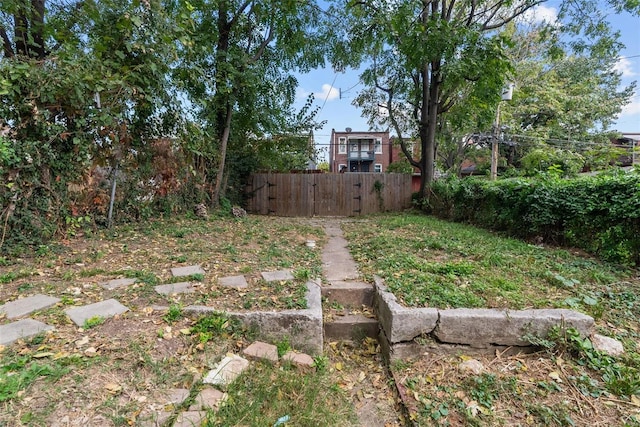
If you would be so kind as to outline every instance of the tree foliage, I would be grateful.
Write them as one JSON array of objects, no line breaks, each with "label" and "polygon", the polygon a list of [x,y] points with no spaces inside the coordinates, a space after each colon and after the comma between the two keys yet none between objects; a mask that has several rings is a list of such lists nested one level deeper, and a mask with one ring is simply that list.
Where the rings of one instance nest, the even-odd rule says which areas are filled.
[{"label": "tree foliage", "polygon": [[438,181],[433,186],[433,197],[429,200],[433,214],[452,220],[471,223],[487,228],[506,232],[519,237],[578,247],[610,261],[637,266],[640,261],[640,226],[638,208],[640,204],[640,175],[636,172],[627,174],[614,171],[609,174],[604,173],[596,176],[570,180],[558,179],[552,175],[531,179],[520,178],[492,181],[471,178],[465,179],[452,178]]},{"label": "tree foliage", "polygon": [[[371,62],[361,76],[366,87],[355,101],[368,116],[372,125],[391,127],[397,134],[405,155],[422,173],[421,194],[424,195],[433,177],[437,134],[457,121],[486,123],[487,111],[495,111],[505,79],[513,74],[513,64],[508,55],[508,47],[513,45],[513,34],[503,30],[528,11],[544,1],[522,0],[515,1],[421,0],[401,2],[379,0],[339,1],[335,11],[345,8],[348,14],[347,22],[341,25],[348,30],[343,43],[334,50],[335,62],[339,68],[356,58],[371,57]],[[551,41],[551,53],[557,52],[562,33],[572,35],[568,45],[574,53],[600,52],[599,58],[613,58],[619,46],[603,15],[592,2],[564,2],[560,11],[561,26],[556,28],[546,27]],[[593,63],[567,59],[566,67],[555,70],[558,84],[583,74]],[[578,111],[563,124],[575,128],[588,127],[585,116]],[[640,11],[640,4],[611,0],[611,4],[619,10]],[[421,155],[415,159],[406,149],[407,141],[420,140]],[[575,102],[573,93],[568,95],[564,110]],[[454,112],[456,117],[447,123],[446,115]],[[580,83],[585,86],[595,82],[587,80]],[[608,111],[615,111],[614,101]],[[459,109],[454,108],[461,103],[466,104]]]},{"label": "tree foliage", "polygon": [[160,2],[142,2],[122,0],[64,2],[37,0],[27,1],[3,2],[0,31],[4,45],[0,68],[0,117],[4,118],[5,151],[0,168],[4,184],[0,191],[3,207],[3,237],[23,239],[25,243],[34,243],[53,234],[72,218],[86,214],[69,188],[85,183],[92,168],[98,165],[114,166],[128,162],[131,170],[135,170],[148,153],[153,139],[174,131],[179,121],[167,76],[175,50],[172,42],[177,26],[168,19]]},{"label": "tree foliage", "polygon": [[203,122],[203,132],[210,144],[196,155],[201,158],[202,171],[215,171],[215,176],[205,176],[206,183],[211,182],[211,197],[214,205],[218,203],[229,176],[226,166],[228,148],[243,151],[247,140],[273,142],[272,134],[299,133],[304,126],[308,132],[314,127],[312,115],[302,118],[292,110],[297,82],[291,73],[295,70],[307,70],[324,62],[322,39],[315,33],[320,19],[319,10],[312,2],[268,1],[202,1],[184,2],[179,8],[189,9],[192,28],[189,38],[182,45],[184,56],[177,73],[194,109],[194,114]]},{"label": "tree foliage", "polygon": [[[264,165],[300,167],[300,158],[309,155],[308,141],[300,138],[316,128],[315,111],[309,102],[299,112],[292,109],[297,82],[291,73],[315,67],[324,62],[324,36],[317,30],[322,16],[314,2],[174,0],[76,0],[8,0],[0,5],[0,36],[3,48],[0,63],[0,153],[2,242],[35,244],[64,229],[66,223],[89,213],[94,220],[106,216],[106,206],[111,199],[121,216],[144,217],[160,211],[172,211],[178,203],[189,209],[204,198],[217,202],[227,188],[240,195],[243,176]],[[118,182],[117,192],[111,197],[109,186]]]}]

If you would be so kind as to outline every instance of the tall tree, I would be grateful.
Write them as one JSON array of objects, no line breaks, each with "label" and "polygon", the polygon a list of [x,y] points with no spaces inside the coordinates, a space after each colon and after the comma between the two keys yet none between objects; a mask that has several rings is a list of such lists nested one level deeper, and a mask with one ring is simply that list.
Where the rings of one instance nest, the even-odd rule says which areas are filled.
[{"label": "tall tree", "polygon": [[[501,145],[501,154],[511,166],[518,166],[520,158],[533,148],[574,150],[584,154],[589,162],[591,152],[598,152],[600,157],[611,147],[610,140],[612,133],[609,129],[613,119],[629,101],[635,88],[635,82],[624,88],[620,88],[621,81],[620,74],[614,70],[618,47],[616,33],[606,34],[604,27],[599,36],[607,39],[608,49],[596,48],[575,52],[568,43],[561,43],[557,40],[559,28],[557,23],[532,23],[520,22],[516,25],[509,25],[504,31],[513,42],[505,53],[513,67],[509,79],[514,85],[513,99],[501,104],[501,128],[507,129],[508,144]],[[438,158],[446,169],[459,165],[469,151],[469,140],[476,149],[478,142],[491,142],[495,117],[492,106],[482,97],[476,97],[473,93],[460,92],[461,100],[440,120],[437,150]]]},{"label": "tall tree", "polygon": [[307,70],[324,62],[323,50],[317,30],[321,18],[320,11],[312,1],[248,0],[225,0],[215,1],[201,0],[185,5],[191,8],[194,29],[186,47],[185,61],[179,72],[198,116],[205,121],[206,132],[214,143],[214,147],[204,147],[213,161],[206,168],[216,170],[211,191],[212,205],[217,205],[224,189],[228,148],[231,140],[269,133],[282,132],[283,118],[290,112],[289,108],[294,99],[296,81],[290,73],[295,70]]},{"label": "tall tree", "polygon": [[0,22],[0,37],[3,43],[3,53],[5,58],[12,58],[16,56],[26,57],[36,59],[42,59],[46,56],[45,35],[45,0],[9,0],[3,4],[3,22]]},{"label": "tall tree", "polygon": [[[159,134],[164,113],[173,112],[166,82],[168,67],[172,60],[173,33],[160,2],[139,2],[135,0],[77,1],[71,3],[57,0],[43,1],[10,0],[0,5],[0,35],[3,41],[3,55],[0,61],[0,118],[4,133],[0,158],[0,175],[5,185],[0,187],[0,206],[7,206],[0,214],[3,221],[2,235],[22,235],[21,239],[47,237],[64,227],[65,217],[72,218],[76,213],[68,192],[68,185],[80,179],[97,157],[108,155],[113,147],[125,141],[137,144],[135,153],[143,153],[143,142]],[[100,94],[98,104],[95,97],[96,92]]]},{"label": "tall tree", "polygon": [[[372,58],[370,67],[361,76],[367,88],[356,101],[368,115],[371,121],[392,127],[398,135],[402,150],[414,166],[420,169],[422,175],[420,192],[424,197],[433,178],[437,129],[442,115],[448,111],[461,99],[458,95],[468,85],[477,86],[491,104],[497,105],[500,95],[500,89],[510,68],[505,52],[510,40],[499,30],[537,5],[542,4],[545,0],[413,0],[400,2],[389,0],[352,0],[338,2],[337,10],[346,9],[349,22],[343,26],[349,30],[344,42],[347,48],[339,46],[336,52],[338,66],[351,62],[358,63],[363,56]],[[561,15],[572,19],[563,29],[578,34],[596,37],[605,24],[596,7],[586,1],[570,1],[562,6]],[[406,148],[408,139],[418,138],[422,149],[420,158],[413,158]],[[620,9],[640,11],[640,3],[611,0],[611,4]],[[579,40],[573,44],[575,49],[586,49],[588,45]],[[600,38],[601,48],[606,48],[606,39]]]},{"label": "tall tree", "polygon": [[635,82],[621,89],[621,74],[614,69],[620,45],[615,34],[605,34],[604,28],[599,36],[607,38],[610,48],[573,52],[570,46],[559,44],[547,36],[547,27],[539,24],[530,28],[519,29],[513,33],[514,46],[507,52],[514,65],[512,78],[517,88],[512,101],[503,107],[503,121],[515,132],[537,137],[581,141],[598,139],[598,134],[606,133],[615,117],[630,100],[636,86]]}]

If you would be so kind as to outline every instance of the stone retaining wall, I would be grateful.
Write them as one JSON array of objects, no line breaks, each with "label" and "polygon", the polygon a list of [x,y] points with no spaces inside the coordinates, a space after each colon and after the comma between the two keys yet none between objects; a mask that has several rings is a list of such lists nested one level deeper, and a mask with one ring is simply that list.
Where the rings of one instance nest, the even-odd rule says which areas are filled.
[{"label": "stone retaining wall", "polygon": [[394,295],[389,292],[380,278],[376,276],[376,286],[375,305],[383,335],[391,352],[396,344],[407,343],[418,337],[427,335],[438,342],[453,345],[462,345],[480,349],[495,346],[514,346],[525,347],[531,344],[524,337],[528,335],[545,338],[552,327],[559,326],[566,328],[574,328],[584,336],[588,336],[592,333],[594,318],[568,309],[543,309],[521,310],[493,309],[468,309],[464,308],[443,310],[432,308],[409,308],[401,306]]},{"label": "stone retaining wall", "polygon": [[[293,348],[315,355],[323,353],[323,327],[320,284],[310,280],[307,284],[306,298],[307,302],[307,309],[299,310],[244,312],[226,312],[229,317],[238,319],[247,327],[251,328],[257,332],[256,339],[273,342],[277,342],[284,339],[288,340]],[[210,307],[202,306],[189,306],[185,308],[185,312],[199,314],[209,313],[215,310]]]}]

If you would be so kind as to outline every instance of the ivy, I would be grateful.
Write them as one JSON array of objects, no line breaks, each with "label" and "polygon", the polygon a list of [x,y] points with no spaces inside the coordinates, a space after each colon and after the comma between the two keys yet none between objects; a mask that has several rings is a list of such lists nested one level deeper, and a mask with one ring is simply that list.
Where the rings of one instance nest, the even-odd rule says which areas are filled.
[{"label": "ivy", "polygon": [[640,173],[612,173],[568,180],[551,178],[507,179],[494,182],[471,178],[461,179],[453,178],[435,181],[429,207],[435,215],[459,221],[470,222],[487,228],[507,232],[518,237],[581,248],[606,260],[631,265],[638,265],[640,261]]}]

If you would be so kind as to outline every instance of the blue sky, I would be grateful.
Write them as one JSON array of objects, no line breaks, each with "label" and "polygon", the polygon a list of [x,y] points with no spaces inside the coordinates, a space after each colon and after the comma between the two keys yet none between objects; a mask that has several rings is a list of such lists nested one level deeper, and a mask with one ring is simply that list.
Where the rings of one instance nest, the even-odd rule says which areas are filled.
[{"label": "blue sky", "polygon": [[[308,94],[313,93],[315,98],[315,104],[322,108],[317,119],[327,121],[322,130],[315,131],[316,143],[321,144],[328,144],[332,128],[338,130],[343,130],[347,127],[351,127],[355,131],[369,129],[366,119],[362,118],[360,110],[351,104],[357,93],[363,87],[359,82],[359,72],[355,70],[348,70],[343,73],[336,73],[330,68],[315,70],[307,74],[299,76],[298,96],[301,105]],[[609,17],[610,22],[621,32],[621,40],[626,46],[622,51],[616,67],[618,71],[622,72],[623,84],[627,85],[634,80],[640,80],[640,17],[633,17],[628,14],[616,15],[612,13]],[[612,128],[624,133],[640,133],[640,89],[636,87],[636,92],[630,104],[626,106],[615,122]],[[556,11],[551,1],[536,11],[535,18],[552,20]]]}]

